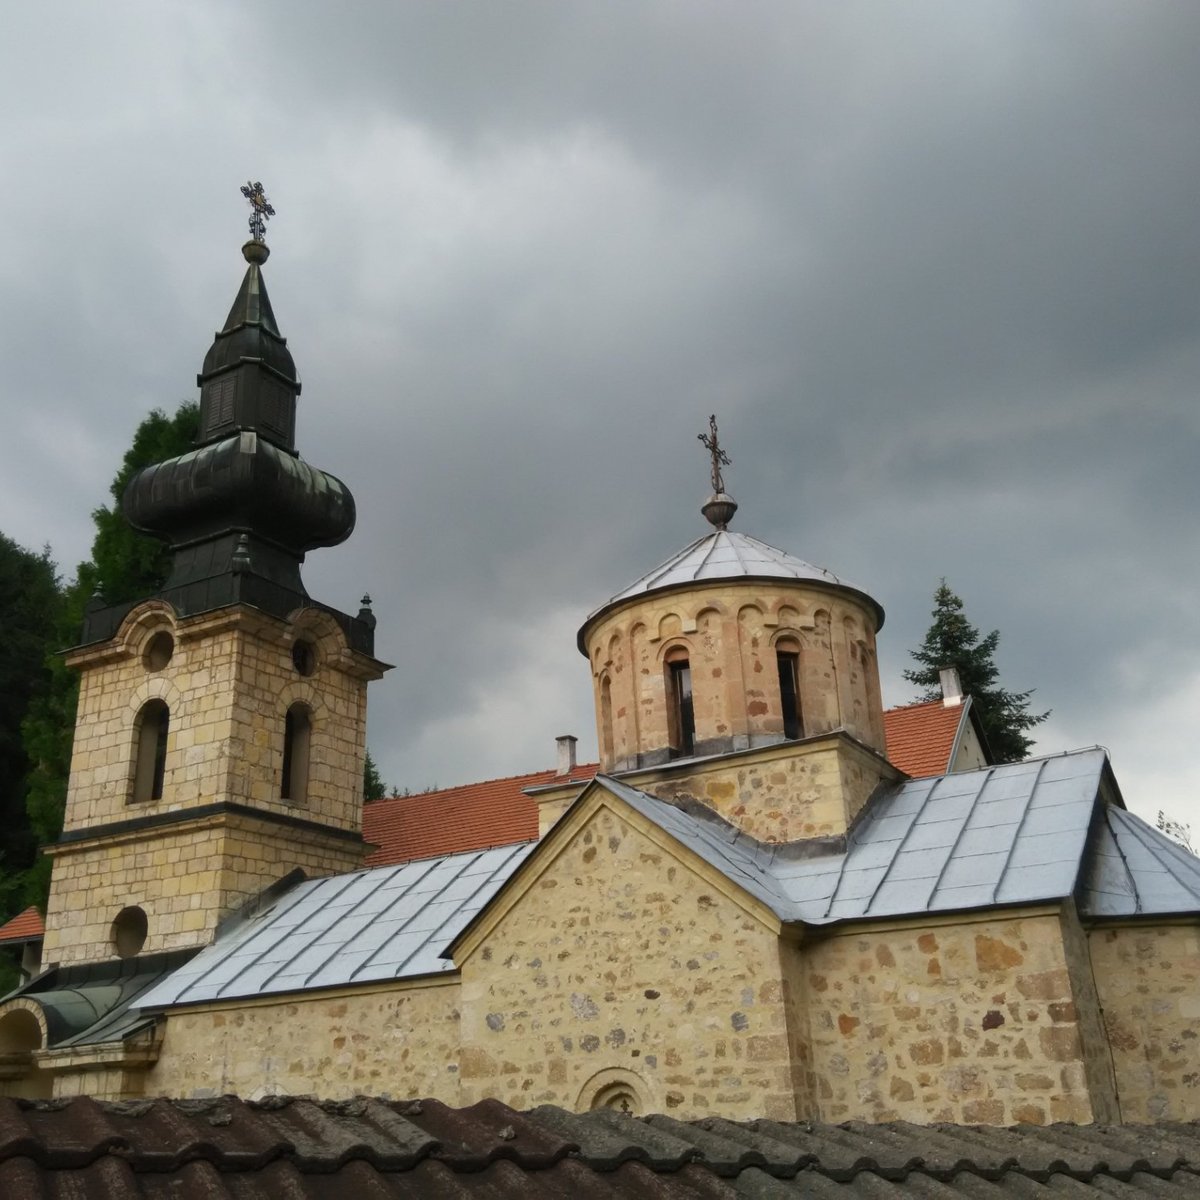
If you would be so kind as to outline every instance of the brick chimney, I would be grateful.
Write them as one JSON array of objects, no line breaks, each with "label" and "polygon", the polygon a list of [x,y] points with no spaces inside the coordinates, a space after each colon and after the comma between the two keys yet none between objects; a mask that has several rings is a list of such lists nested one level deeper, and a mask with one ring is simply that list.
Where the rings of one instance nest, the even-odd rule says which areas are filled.
[{"label": "brick chimney", "polygon": [[561,735],[556,738],[557,752],[557,776],[569,776],[576,765],[576,751],[577,739],[573,734]]}]

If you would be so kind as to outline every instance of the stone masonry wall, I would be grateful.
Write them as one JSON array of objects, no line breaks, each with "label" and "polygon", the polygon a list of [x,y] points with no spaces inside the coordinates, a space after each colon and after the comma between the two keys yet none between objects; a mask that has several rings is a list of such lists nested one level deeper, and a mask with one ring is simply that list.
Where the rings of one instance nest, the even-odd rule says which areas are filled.
[{"label": "stone masonry wall", "polygon": [[236,1094],[248,1100],[271,1094],[309,1095],[337,1099],[362,1094],[398,1099],[432,1097],[451,1105],[461,1104],[458,1080],[459,982],[455,975],[431,982],[397,983],[381,989],[367,987],[277,1000],[241,1001],[225,1006],[178,1010],[168,1016],[159,1060],[146,1077],[146,1094],[191,1098]]},{"label": "stone masonry wall", "polygon": [[135,905],[147,912],[148,930],[144,953],[194,946],[208,941],[219,920],[297,866],[312,875],[357,869],[361,864],[361,846],[349,841],[265,823],[246,817],[222,816],[164,829],[156,829],[57,848],[42,959],[46,964],[95,961],[113,957],[112,923],[122,909]]},{"label": "stone masonry wall", "polygon": [[462,964],[462,1103],[493,1096],[521,1110],[544,1102],[586,1110],[610,1083],[630,1088],[641,1108],[689,1118],[715,1111],[730,1117],[796,1118],[794,1051],[789,1039],[778,936],[621,815],[600,804],[573,831],[561,830],[564,847]]},{"label": "stone masonry wall", "polygon": [[694,800],[711,809],[727,821],[763,842],[786,842],[845,833],[880,781],[894,782],[903,776],[878,756],[838,734],[823,738],[785,743],[743,756],[703,761],[684,770],[668,768],[623,776],[624,782],[668,801]]},{"label": "stone masonry wall", "polygon": [[[135,607],[111,642],[74,651],[68,660],[81,670],[81,689],[64,828],[67,834],[229,801],[351,832],[360,830],[367,680],[380,674],[377,663],[349,651],[335,622],[319,610],[302,610],[290,624],[240,606],[177,622],[170,607],[157,600]],[[147,950],[192,944],[240,901],[298,865],[314,875],[350,870],[360,865],[360,852],[347,841],[257,823],[243,826],[229,839],[210,826],[105,835],[108,844],[59,845],[47,915],[46,960],[64,962],[109,956],[109,924],[122,906],[137,903],[148,911],[151,935]],[[138,713],[151,698],[164,700],[170,713],[162,798],[133,801]],[[307,794],[300,802],[284,801],[281,792],[285,713],[298,700],[313,710]],[[293,664],[292,645],[301,636],[315,645],[315,669],[304,677]],[[147,648],[160,632],[174,637],[174,650],[165,666],[148,662]]]},{"label": "stone masonry wall", "polygon": [[885,750],[873,613],[847,593],[783,582],[754,582],[702,585],[625,604],[588,628],[586,646],[592,669],[602,771],[627,770],[664,758],[670,744],[664,656],[670,649],[685,648],[691,669],[697,754],[710,754],[762,745],[783,739],[783,720],[775,647],[781,640],[799,650],[801,719],[805,736],[842,728],[881,752]]},{"label": "stone masonry wall", "polygon": [[1130,1123],[1200,1120],[1200,924],[1194,922],[1099,928],[1089,932],[1091,959],[1109,1039],[1122,1119]]},{"label": "stone masonry wall", "polygon": [[1095,1118],[1084,1062],[1076,1006],[1057,912],[895,928],[845,931],[804,946],[803,962],[819,1120],[843,1120],[984,1123],[1092,1122]]}]

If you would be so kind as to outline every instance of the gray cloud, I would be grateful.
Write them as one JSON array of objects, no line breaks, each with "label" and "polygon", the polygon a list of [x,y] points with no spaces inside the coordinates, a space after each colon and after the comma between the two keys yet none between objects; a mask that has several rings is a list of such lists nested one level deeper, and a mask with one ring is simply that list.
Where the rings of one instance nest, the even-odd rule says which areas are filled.
[{"label": "gray cloud", "polygon": [[739,527],[856,580],[888,609],[881,648],[889,701],[910,697],[899,677],[944,574],[983,630],[1000,627],[1004,680],[1056,710],[1040,744],[1108,743],[1131,804],[1197,817],[1191,731],[1200,715],[1200,659],[1189,621],[1200,580],[1196,504],[1200,151],[1194,137],[1200,14],[1193,4],[1015,3],[877,5],[752,3],[328,5],[290,2],[176,8],[148,3],[13,11],[0,57],[8,250],[0,264],[0,373],[7,437],[0,449],[0,528],[71,565],[87,552],[89,520],[141,415],[194,394],[194,373],[238,283],[244,222],[235,187],[261,177],[278,208],[268,286],[304,380],[299,439],[306,456],[348,480],[360,503],[360,528],[347,546],[314,555],[305,572],[313,594],[353,610],[363,589],[375,596],[381,653],[398,666],[372,693],[371,743],[388,779],[414,786],[530,769],[551,761],[552,737],[568,728],[592,739],[590,687],[571,632],[591,607],[696,535],[707,478],[694,436],[715,409],[731,448]]}]

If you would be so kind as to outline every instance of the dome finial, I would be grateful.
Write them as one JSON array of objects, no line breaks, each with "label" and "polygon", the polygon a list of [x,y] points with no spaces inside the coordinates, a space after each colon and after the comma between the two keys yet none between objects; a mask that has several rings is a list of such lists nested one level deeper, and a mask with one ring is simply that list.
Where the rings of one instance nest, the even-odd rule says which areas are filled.
[{"label": "dome finial", "polygon": [[702,507],[701,511],[708,521],[719,530],[724,530],[735,513],[738,506],[731,496],[725,493],[722,466],[731,465],[731,460],[719,443],[716,417],[713,413],[710,417],[708,434],[702,433],[696,435],[711,455],[711,478],[713,493]]},{"label": "dome finial", "polygon": [[269,250],[265,242],[266,220],[275,215],[275,210],[267,199],[261,182],[248,182],[239,190],[252,206],[252,213],[248,223],[252,239],[242,246],[243,254],[247,262],[261,264],[265,262],[269,255]]}]

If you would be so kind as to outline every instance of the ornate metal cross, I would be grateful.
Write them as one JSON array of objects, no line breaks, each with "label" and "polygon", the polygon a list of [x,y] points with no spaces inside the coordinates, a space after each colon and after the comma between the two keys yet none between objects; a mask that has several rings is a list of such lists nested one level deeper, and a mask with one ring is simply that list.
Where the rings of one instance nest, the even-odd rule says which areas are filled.
[{"label": "ornate metal cross", "polygon": [[712,488],[715,494],[722,494],[724,490],[724,483],[721,471],[722,465],[731,465],[731,460],[725,451],[719,446],[717,423],[714,413],[710,418],[709,431],[707,435],[703,433],[696,435],[710,453],[712,462],[711,467]]},{"label": "ornate metal cross", "polygon": [[252,207],[252,214],[249,220],[249,227],[251,235],[254,241],[260,242],[264,240],[266,227],[265,221],[275,215],[275,210],[266,198],[261,182],[256,181],[252,183],[248,181],[246,185],[241,187],[241,194],[248,200]]}]

